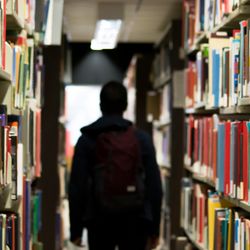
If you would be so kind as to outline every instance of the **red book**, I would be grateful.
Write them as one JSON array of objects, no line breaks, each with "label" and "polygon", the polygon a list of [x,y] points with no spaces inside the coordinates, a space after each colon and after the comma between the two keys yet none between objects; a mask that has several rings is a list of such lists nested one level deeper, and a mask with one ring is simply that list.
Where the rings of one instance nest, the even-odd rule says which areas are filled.
[{"label": "red book", "polygon": [[230,11],[230,5],[229,0],[224,0],[224,14],[226,14],[230,13],[231,9]]},{"label": "red book", "polygon": [[237,167],[236,165],[237,173],[237,180],[236,184],[237,188],[237,198],[239,199],[243,199],[243,124],[244,123],[240,122],[238,124],[238,129],[237,142],[238,140],[237,146],[238,144],[237,153]]},{"label": "red book", "polygon": [[248,132],[247,128],[246,121],[243,121],[243,181],[244,199],[246,201],[248,201]]},{"label": "red book", "polygon": [[203,147],[204,139],[203,126],[204,122],[203,124],[203,119],[199,119],[198,122],[198,131],[199,135],[198,139],[199,137],[198,146],[198,159],[201,165],[202,165],[203,161]]},{"label": "red book", "polygon": [[[202,135],[203,139],[202,146],[203,149],[207,147],[204,145],[208,145],[206,144],[207,136],[207,132],[209,131],[206,131],[206,118],[203,118],[202,121],[203,125],[202,123],[202,131],[203,137]],[[202,150],[202,157],[201,164],[205,166],[207,165],[206,162],[206,155],[208,150],[206,149],[207,150]]]},{"label": "red book", "polygon": [[198,146],[199,142],[199,122],[200,121],[196,120],[194,122],[194,162],[197,162],[198,160],[199,144]]},{"label": "red book", "polygon": [[230,142],[231,124],[230,120],[225,123],[225,165],[224,165],[225,167],[224,172],[225,170],[224,177],[224,191],[225,195],[228,195],[230,191],[230,144],[231,146]]},{"label": "red book", "polygon": [[188,156],[191,160],[192,159],[193,143],[192,136],[193,138],[194,123],[194,119],[191,115],[189,118],[188,124],[189,122],[188,127],[188,146],[187,144],[188,148]]},{"label": "red book", "polygon": [[207,125],[208,129],[207,133],[208,135],[207,139],[208,139],[207,145],[209,145],[209,149],[207,155],[207,161],[209,176],[209,178],[211,178],[212,168],[212,155],[213,143],[212,145],[213,139],[212,140],[213,131],[212,122],[212,118],[208,118],[207,121]]},{"label": "red book", "polygon": [[204,205],[205,201],[204,196],[202,193],[201,196],[199,198],[199,219],[198,217],[199,223],[199,237],[198,241],[201,243],[203,243],[203,238],[204,222],[204,221],[205,203]]}]

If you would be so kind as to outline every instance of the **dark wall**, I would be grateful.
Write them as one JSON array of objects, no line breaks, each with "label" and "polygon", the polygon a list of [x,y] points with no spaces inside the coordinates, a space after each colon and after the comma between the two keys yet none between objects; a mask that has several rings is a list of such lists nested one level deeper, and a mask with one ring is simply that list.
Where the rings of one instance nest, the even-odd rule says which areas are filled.
[{"label": "dark wall", "polygon": [[121,82],[124,77],[129,64],[134,54],[143,53],[152,53],[153,49],[153,44],[118,44],[117,48],[113,50],[94,51],[90,49],[90,44],[84,43],[71,43],[70,45],[72,52],[72,82],[75,84],[101,84],[106,82],[110,80],[116,80]]}]

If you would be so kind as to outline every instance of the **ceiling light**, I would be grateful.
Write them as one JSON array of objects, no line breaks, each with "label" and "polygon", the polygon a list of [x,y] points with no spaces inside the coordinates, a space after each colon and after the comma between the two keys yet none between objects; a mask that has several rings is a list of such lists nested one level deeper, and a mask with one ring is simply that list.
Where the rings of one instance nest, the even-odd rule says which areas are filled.
[{"label": "ceiling light", "polygon": [[124,16],[124,4],[122,3],[115,3],[110,2],[108,3],[104,2],[100,2],[98,5],[98,14],[94,36],[94,37],[91,42],[91,49],[95,50],[108,49],[114,49],[116,46],[118,41],[120,30],[122,25],[122,21]]},{"label": "ceiling light", "polygon": [[97,50],[106,49],[113,49],[115,48],[117,43],[120,30],[122,24],[122,20],[101,20],[97,21],[95,33],[94,38],[91,42],[91,49]]}]

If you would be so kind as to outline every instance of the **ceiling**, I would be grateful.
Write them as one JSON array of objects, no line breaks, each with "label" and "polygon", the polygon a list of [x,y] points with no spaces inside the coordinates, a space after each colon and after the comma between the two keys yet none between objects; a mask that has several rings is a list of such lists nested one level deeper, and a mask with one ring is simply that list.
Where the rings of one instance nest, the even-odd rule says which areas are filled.
[{"label": "ceiling", "polygon": [[64,11],[64,29],[70,41],[75,42],[90,42],[93,37],[98,14],[98,3],[102,2],[124,3],[124,21],[120,35],[119,42],[130,43],[154,43],[158,41],[167,27],[170,20],[181,16],[181,0],[65,0]]}]

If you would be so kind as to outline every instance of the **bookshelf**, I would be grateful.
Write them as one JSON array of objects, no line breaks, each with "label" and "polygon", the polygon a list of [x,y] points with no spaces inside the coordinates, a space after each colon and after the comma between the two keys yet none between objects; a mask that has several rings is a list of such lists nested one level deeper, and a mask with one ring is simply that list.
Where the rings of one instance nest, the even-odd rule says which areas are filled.
[{"label": "bookshelf", "polygon": [[181,20],[172,20],[166,29],[165,33],[155,45],[155,53],[152,66],[151,77],[152,84],[147,96],[147,118],[149,122],[152,122],[154,143],[156,150],[157,162],[161,169],[164,194],[163,202],[162,215],[161,242],[161,248],[166,248],[170,247],[172,250],[175,244],[174,235],[178,235],[179,231],[178,211],[178,205],[180,202],[178,194],[180,191],[177,184],[180,180],[182,175],[182,159],[176,155],[181,151],[182,139],[182,127],[184,115],[183,104],[184,97],[180,90],[183,85],[183,76],[182,71],[184,64],[181,55],[180,33],[176,32],[181,28]]},{"label": "bookshelf", "polygon": [[148,53],[149,54],[135,54],[132,58],[126,73],[123,83],[126,87],[128,92],[128,105],[127,109],[124,114],[124,117],[132,121],[138,128],[146,131],[151,135],[152,125],[147,119],[146,109],[147,103],[147,92],[149,88],[150,84],[150,77],[149,75],[152,63],[152,55]]},{"label": "bookshelf", "polygon": [[184,228],[184,233],[192,243],[194,247],[200,250],[209,250],[206,248],[201,244],[200,244],[195,240],[193,235],[186,230]]},{"label": "bookshelf", "polygon": [[43,105],[44,72],[42,39],[44,30],[40,26],[46,27],[46,17],[41,23],[40,16],[43,15],[44,8],[43,3],[39,2],[40,9],[36,9],[36,5],[37,1],[32,0],[28,1],[20,0],[4,0],[0,2],[1,8],[0,27],[1,25],[0,41],[0,135],[1,139],[0,146],[0,229],[0,241],[1,249],[37,249],[42,250],[44,241],[41,237],[42,225],[41,221],[43,193],[41,189],[42,164],[41,155],[42,151],[41,142],[41,116]]},{"label": "bookshelf", "polygon": [[9,74],[3,70],[0,70],[0,79],[2,83],[3,81],[6,82],[10,83],[11,81],[11,79],[10,74]]},{"label": "bookshelf", "polygon": [[[248,58],[249,50],[249,1],[239,1],[233,2],[227,1],[222,9],[216,4],[220,1],[215,1],[213,16],[209,17],[205,11],[210,2],[206,0],[184,1],[183,29],[184,33],[182,42],[186,55],[185,84],[185,108],[184,163],[185,177],[182,181],[181,196],[181,226],[184,230],[183,234],[188,238],[194,248],[201,249],[238,249],[239,244],[245,249],[243,244],[248,244],[248,221],[250,210],[249,195],[249,140],[249,134],[248,125],[250,117],[250,101],[248,92],[249,66]],[[187,30],[186,21],[190,22],[191,28]],[[236,235],[240,237],[239,241],[235,240]],[[239,58],[239,64],[233,59]],[[223,227],[226,231],[220,231]],[[221,71],[217,70],[221,66]]]},{"label": "bookshelf", "polygon": [[23,29],[24,27],[24,21],[18,16],[16,12],[9,12],[11,13],[7,13],[7,24],[6,24],[8,28],[8,29],[13,30],[19,30],[19,31]]}]

